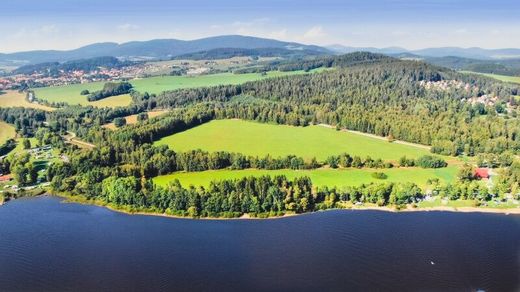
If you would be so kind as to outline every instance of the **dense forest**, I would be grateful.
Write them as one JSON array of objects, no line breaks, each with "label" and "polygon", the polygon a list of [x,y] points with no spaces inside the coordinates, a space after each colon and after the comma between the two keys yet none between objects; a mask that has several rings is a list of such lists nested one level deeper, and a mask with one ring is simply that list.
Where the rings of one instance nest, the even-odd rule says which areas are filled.
[{"label": "dense forest", "polygon": [[[82,195],[87,198],[139,210],[149,210],[185,216],[220,216],[233,217],[248,213],[264,216],[289,212],[304,212],[339,206],[346,203],[367,202],[383,205],[403,205],[415,202],[427,194],[414,184],[371,184],[348,189],[316,188],[307,177],[291,181],[284,177],[247,178],[240,180],[215,182],[208,188],[187,188],[176,182],[166,188],[154,186],[150,178],[175,171],[197,171],[226,168],[237,169],[253,168],[266,169],[310,169],[324,166],[362,168],[417,167],[432,168],[445,167],[447,162],[431,154],[417,159],[401,158],[397,164],[376,158],[351,156],[345,153],[329,157],[326,161],[306,160],[296,156],[278,157],[250,157],[238,153],[193,151],[177,152],[169,148],[152,146],[153,142],[163,137],[198,126],[211,120],[233,118],[300,126],[320,123],[432,146],[432,152],[455,156],[460,155],[477,156],[480,165],[500,165],[506,167],[493,189],[489,190],[476,182],[471,167],[463,167],[457,184],[441,185],[435,181],[430,182],[429,191],[454,199],[467,198],[484,201],[497,195],[517,190],[520,179],[520,168],[511,158],[520,151],[520,124],[517,118],[517,104],[513,96],[520,92],[517,86],[474,75],[463,75],[450,70],[414,61],[403,61],[375,54],[355,53],[336,57],[321,57],[307,61],[296,61],[276,65],[293,70],[308,70],[321,67],[331,67],[323,72],[254,81],[246,84],[175,90],[156,95],[132,92],[133,103],[127,107],[105,108],[69,106],[50,112],[33,109],[0,109],[0,120],[13,124],[22,137],[37,136],[56,146],[69,159],[50,165],[46,177],[56,192]],[[123,126],[114,131],[101,127],[106,123],[130,115],[158,109],[170,109],[169,113],[155,118],[141,118],[137,124]],[[97,146],[87,151],[64,143],[60,136],[72,131],[79,137]],[[490,96],[493,104],[469,101]],[[31,166],[23,160],[12,164],[24,167],[30,170]],[[30,172],[25,177],[30,179]]]},{"label": "dense forest", "polygon": [[120,68],[134,64],[134,62],[126,61],[121,61],[114,57],[104,56],[106,57],[100,57],[69,61],[61,63],[57,62],[49,62],[22,66],[13,71],[13,74],[32,74],[36,73],[43,74],[47,76],[59,76],[61,71],[67,72],[78,71],[83,71],[87,72],[97,70],[101,68],[109,69],[114,68]]}]

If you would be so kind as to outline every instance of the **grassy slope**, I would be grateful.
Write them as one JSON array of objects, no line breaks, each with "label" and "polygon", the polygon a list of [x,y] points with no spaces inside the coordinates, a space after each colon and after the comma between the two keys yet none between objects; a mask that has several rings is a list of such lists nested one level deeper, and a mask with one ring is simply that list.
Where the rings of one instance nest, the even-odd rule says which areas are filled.
[{"label": "grassy slope", "polygon": [[14,127],[6,123],[2,122],[0,122],[0,144],[1,144],[5,143],[8,139],[13,138],[14,138],[16,134],[15,129]]},{"label": "grassy slope", "polygon": [[[164,91],[185,88],[189,88],[230,84],[238,84],[250,81],[271,77],[283,76],[290,74],[302,74],[304,71],[290,72],[278,72],[273,71],[264,76],[256,73],[244,74],[237,74],[227,73],[196,76],[165,76],[137,79],[130,81],[136,90],[140,92],[159,93]],[[34,89],[36,96],[40,99],[52,102],[67,102],[71,104],[79,104],[83,105],[94,104],[87,101],[85,96],[80,95],[81,91],[86,89],[92,92],[93,91],[101,90],[106,82],[93,82],[95,83],[77,84],[63,86],[39,88]],[[123,106],[129,103],[118,101],[107,101],[113,98],[106,98],[106,103],[98,106]]]},{"label": "grassy slope", "polygon": [[45,110],[50,111],[54,110],[54,108],[48,107],[46,106],[28,102],[26,99],[25,93],[20,93],[17,91],[8,91],[0,93],[0,107],[18,107],[33,108]]},{"label": "grassy slope", "polygon": [[430,153],[426,150],[406,145],[393,143],[361,135],[317,126],[297,127],[267,124],[238,120],[216,120],[187,131],[166,137],[156,142],[156,144],[165,144],[178,151],[185,151],[199,148],[209,151],[217,151],[222,150],[242,153],[247,155],[262,156],[269,154],[274,157],[284,156],[291,154],[306,158],[315,157],[319,160],[325,160],[328,156],[345,152],[354,155],[358,155],[364,158],[369,155],[373,158],[381,158],[385,160],[396,160],[405,155],[409,157],[416,157]]},{"label": "grassy slope", "polygon": [[[187,172],[179,172],[154,178],[156,184],[164,186],[174,179],[179,179],[182,185],[187,186],[191,185],[198,186],[208,186],[211,181],[216,181],[226,179],[235,179],[250,176],[273,175],[285,175],[290,179],[301,176],[309,176],[315,185],[320,186],[336,186],[340,188],[347,186],[355,186],[372,182],[414,182],[424,188],[428,179],[433,178],[437,178],[441,181],[445,182],[454,180],[457,171],[456,167],[451,166],[446,168],[438,169],[400,168],[378,170],[372,169],[328,169],[306,170],[258,170],[254,169],[242,170],[224,170],[197,172],[185,173]],[[386,180],[377,180],[372,177],[371,173],[376,171],[383,172],[389,176]]]}]

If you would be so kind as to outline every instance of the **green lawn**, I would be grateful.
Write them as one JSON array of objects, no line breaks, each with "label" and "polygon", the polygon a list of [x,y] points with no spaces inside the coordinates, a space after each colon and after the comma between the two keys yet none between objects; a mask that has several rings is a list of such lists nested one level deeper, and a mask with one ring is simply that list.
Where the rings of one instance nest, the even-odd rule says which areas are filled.
[{"label": "green lawn", "polygon": [[178,151],[185,151],[199,148],[208,151],[225,151],[241,153],[248,155],[261,156],[269,155],[276,157],[292,154],[306,158],[315,157],[323,162],[328,156],[345,152],[351,155],[358,155],[363,158],[369,155],[373,158],[380,158],[386,160],[397,160],[404,155],[413,158],[429,153],[428,150],[406,145],[399,144],[361,135],[318,126],[298,127],[268,124],[239,120],[215,120],[189,130],[157,140],[156,145],[165,144]]},{"label": "green lawn", "polygon": [[[283,76],[293,74],[300,74],[304,73],[303,71],[285,72],[272,71],[263,76],[257,73],[239,74],[225,73],[208,75],[192,76],[164,76],[136,79],[130,81],[136,91],[154,93],[158,94],[164,91],[186,88],[190,88],[231,84],[239,84],[251,81],[272,77]],[[92,105],[101,107],[106,106],[124,106],[129,104],[131,100],[114,97],[107,98],[93,103],[88,102],[85,96],[80,95],[81,90],[97,91],[103,88],[105,82],[92,82],[94,83],[77,84],[62,86],[39,88],[34,88],[37,98],[51,102],[66,102],[70,104]],[[105,102],[100,104],[103,100]]]},{"label": "green lawn", "polygon": [[520,83],[520,76],[509,76],[494,74],[481,73],[477,72],[468,71],[464,71],[462,72],[469,73],[477,74],[493,78],[501,81],[508,82],[516,83]]},{"label": "green lawn", "polygon": [[[429,178],[437,178],[442,182],[454,181],[457,171],[457,167],[451,166],[446,168],[436,169],[406,168],[380,169],[327,169],[305,170],[258,170],[254,169],[240,170],[221,170],[197,172],[179,172],[154,178],[154,182],[158,185],[165,186],[171,181],[178,178],[182,185],[187,186],[191,185],[198,186],[208,186],[211,181],[217,181],[227,179],[235,179],[250,176],[272,175],[285,175],[291,179],[302,176],[309,176],[315,186],[335,186],[341,188],[347,186],[355,186],[372,182],[413,182],[424,188]],[[371,173],[376,171],[386,173],[388,178],[384,180],[379,180],[372,177]]]},{"label": "green lawn", "polygon": [[14,138],[16,134],[15,129],[13,126],[6,123],[0,121],[0,145],[4,144],[8,139],[13,138]]}]

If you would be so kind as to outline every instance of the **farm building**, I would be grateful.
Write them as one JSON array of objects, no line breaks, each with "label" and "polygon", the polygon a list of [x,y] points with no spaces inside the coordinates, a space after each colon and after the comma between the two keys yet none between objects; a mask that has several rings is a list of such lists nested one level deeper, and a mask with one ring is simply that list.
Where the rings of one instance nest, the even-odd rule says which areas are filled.
[{"label": "farm building", "polygon": [[479,178],[480,179],[488,179],[490,175],[489,174],[489,169],[485,168],[477,168],[475,171],[475,177]]}]

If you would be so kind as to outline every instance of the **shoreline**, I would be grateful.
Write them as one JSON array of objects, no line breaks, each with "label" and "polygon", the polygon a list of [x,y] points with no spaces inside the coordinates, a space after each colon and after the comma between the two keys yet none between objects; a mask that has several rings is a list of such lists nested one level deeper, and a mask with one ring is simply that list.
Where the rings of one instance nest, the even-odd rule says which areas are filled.
[{"label": "shoreline", "polygon": [[505,208],[473,207],[453,207],[447,206],[425,207],[413,207],[409,205],[402,209],[398,209],[390,206],[384,206],[380,207],[376,206],[356,206],[341,208],[341,207],[302,213],[291,213],[280,216],[274,216],[262,218],[258,217],[252,217],[248,214],[244,214],[239,217],[228,218],[222,217],[194,217],[174,215],[164,213],[160,213],[141,211],[134,212],[111,206],[90,201],[82,201],[82,198],[76,200],[73,196],[53,194],[47,193],[46,196],[53,196],[63,198],[65,203],[73,203],[103,207],[112,211],[129,215],[153,216],[176,219],[203,220],[266,220],[280,219],[321,212],[333,211],[333,210],[356,211],[375,211],[399,213],[416,212],[443,212],[466,213],[483,213],[509,215],[520,215],[520,208]]},{"label": "shoreline", "polygon": [[[128,215],[152,216],[159,217],[177,219],[200,220],[269,220],[280,219],[310,214],[337,210],[348,211],[374,211],[398,213],[419,212],[442,212],[465,213],[480,213],[510,215],[520,215],[520,207],[516,208],[502,208],[476,207],[454,207],[446,206],[424,207],[413,207],[409,205],[402,209],[398,209],[391,206],[357,206],[341,207],[302,213],[289,213],[281,216],[261,217],[253,217],[248,214],[244,214],[239,217],[226,218],[224,217],[196,217],[182,216],[163,213],[140,211],[133,212],[98,202],[86,200],[82,197],[59,194],[44,193],[40,195],[27,197],[37,198],[45,196],[54,197],[62,199],[62,203],[71,203],[94,206],[105,208],[111,211]],[[10,202],[4,202],[4,206]]]}]

